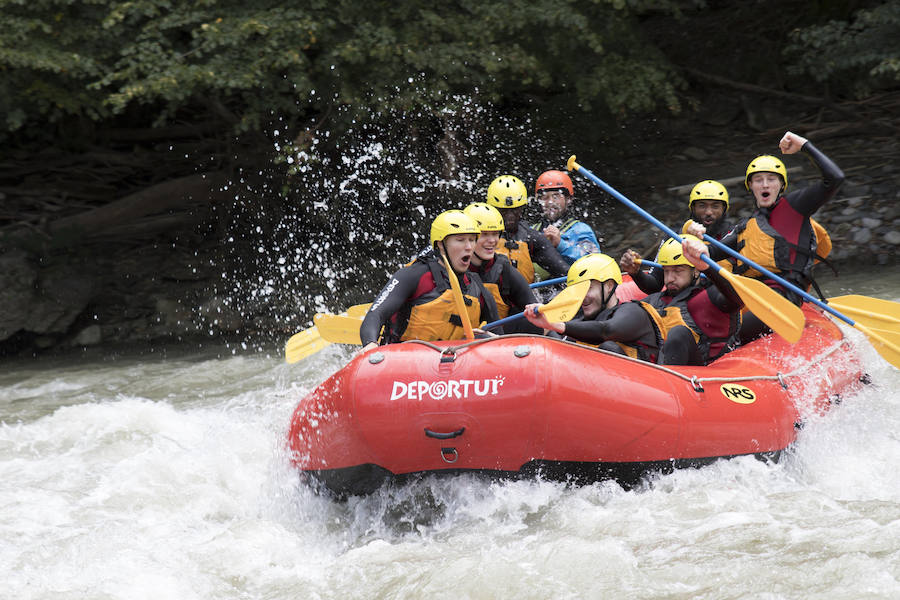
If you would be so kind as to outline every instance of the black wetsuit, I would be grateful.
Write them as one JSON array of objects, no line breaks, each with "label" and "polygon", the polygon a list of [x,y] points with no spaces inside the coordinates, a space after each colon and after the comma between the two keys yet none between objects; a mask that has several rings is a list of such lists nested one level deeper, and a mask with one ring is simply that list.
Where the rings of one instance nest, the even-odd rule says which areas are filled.
[{"label": "black wetsuit", "polygon": [[585,318],[581,312],[573,319],[565,323],[565,333],[561,337],[597,346],[602,349],[625,355],[625,351],[616,342],[644,349],[646,354],[642,358],[655,359],[659,344],[658,332],[646,310],[636,302],[626,302],[618,304],[612,308],[601,311],[592,318]]},{"label": "black wetsuit", "polygon": [[[400,269],[392,275],[387,284],[378,295],[363,320],[360,329],[360,337],[362,345],[379,341],[379,335],[383,326],[393,334],[384,337],[384,342],[395,342],[405,328],[404,319],[408,319],[412,300],[436,288],[429,263],[435,259],[425,254],[411,264]],[[461,275],[454,273],[457,277],[463,293],[478,297],[481,307],[480,320],[490,322],[498,320],[497,308],[493,296],[484,286],[476,274],[468,273]],[[446,270],[441,270],[441,275],[446,278]],[[477,327],[478,323],[473,323],[473,327]]]}]

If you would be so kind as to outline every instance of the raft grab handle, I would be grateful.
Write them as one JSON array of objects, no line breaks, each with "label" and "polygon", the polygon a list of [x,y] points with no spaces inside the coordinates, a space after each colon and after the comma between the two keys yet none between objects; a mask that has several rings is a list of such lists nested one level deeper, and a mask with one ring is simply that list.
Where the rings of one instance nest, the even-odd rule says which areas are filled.
[{"label": "raft grab handle", "polygon": [[436,432],[431,430],[427,428],[424,428],[425,435],[428,437],[442,440],[451,439],[459,436],[463,434],[465,430],[465,426],[457,430],[447,433]]}]

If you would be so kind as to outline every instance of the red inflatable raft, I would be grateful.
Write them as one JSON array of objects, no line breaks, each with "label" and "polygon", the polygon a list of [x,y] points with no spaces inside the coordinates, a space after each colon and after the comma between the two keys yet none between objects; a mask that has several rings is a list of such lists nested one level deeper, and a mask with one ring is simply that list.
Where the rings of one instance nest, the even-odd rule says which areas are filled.
[{"label": "red inflatable raft", "polygon": [[480,471],[507,476],[533,475],[586,482],[612,477],[627,486],[649,472],[706,464],[718,458],[751,455],[774,458],[795,440],[804,414],[822,410],[836,399],[860,385],[862,365],[843,333],[816,309],[803,308],[808,322],[801,340],[793,346],[773,334],[742,347],[706,367],[665,367],[542,336],[515,335],[470,342],[408,342],[383,347],[356,358],[322,383],[298,404],[292,418],[288,440],[293,463],[302,471],[339,495],[368,493],[387,480],[432,472]]}]

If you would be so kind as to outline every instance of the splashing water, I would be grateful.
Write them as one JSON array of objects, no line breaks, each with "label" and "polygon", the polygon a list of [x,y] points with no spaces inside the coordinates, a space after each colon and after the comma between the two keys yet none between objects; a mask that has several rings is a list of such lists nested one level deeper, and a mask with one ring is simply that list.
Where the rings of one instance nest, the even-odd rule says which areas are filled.
[{"label": "splashing water", "polygon": [[283,163],[268,170],[242,176],[233,222],[224,249],[222,285],[229,307],[243,316],[257,339],[273,329],[283,334],[309,323],[314,312],[338,312],[348,305],[369,301],[390,275],[426,246],[431,220],[441,211],[484,200],[488,183],[500,174],[511,173],[530,183],[544,168],[563,168],[568,149],[558,143],[544,143],[545,134],[535,133],[530,119],[508,117],[468,97],[453,97],[448,103],[449,108],[427,112],[372,115],[335,139],[325,130],[299,140],[283,139],[275,145]]}]

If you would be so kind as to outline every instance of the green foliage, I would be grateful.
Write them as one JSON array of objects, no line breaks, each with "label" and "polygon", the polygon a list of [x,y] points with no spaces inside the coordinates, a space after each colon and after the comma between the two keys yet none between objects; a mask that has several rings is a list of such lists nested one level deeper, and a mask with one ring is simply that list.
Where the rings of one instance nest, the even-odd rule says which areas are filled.
[{"label": "green foliage", "polygon": [[827,23],[794,31],[791,36],[792,42],[785,51],[793,61],[791,72],[795,74],[806,74],[820,82],[827,82],[835,93],[852,97],[861,98],[880,88],[895,88],[900,80],[900,0],[889,0],[876,7],[857,11],[849,21],[832,20]]},{"label": "green foliage", "polygon": [[326,112],[330,104],[351,105],[358,111],[406,110],[442,105],[455,94],[475,95],[497,102],[516,102],[532,96],[563,95],[584,108],[620,115],[666,107],[678,111],[677,78],[657,51],[639,35],[638,19],[651,12],[676,14],[697,1],[583,0],[512,0],[507,2],[471,0],[426,3],[419,0],[372,1],[340,0],[271,1],[214,0],[180,3],[167,0],[33,0],[28,2],[0,0],[0,72],[0,109],[7,118],[1,129],[39,128],[71,118],[98,121],[126,113],[153,114],[155,125],[171,121],[183,108],[214,108],[215,115],[229,115],[237,131],[262,129],[277,115],[292,115],[294,120]]}]

